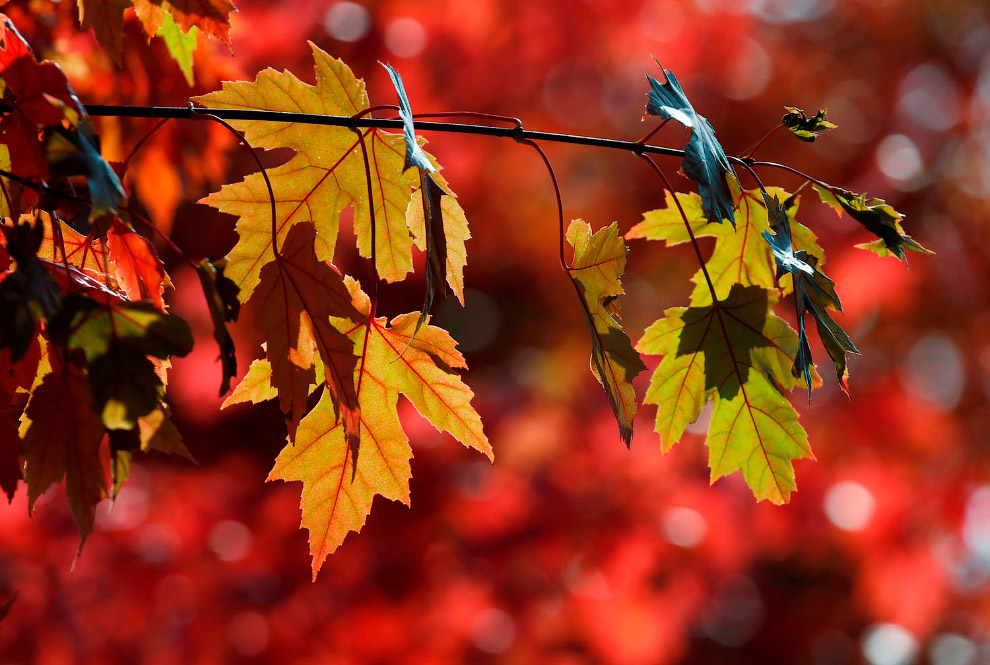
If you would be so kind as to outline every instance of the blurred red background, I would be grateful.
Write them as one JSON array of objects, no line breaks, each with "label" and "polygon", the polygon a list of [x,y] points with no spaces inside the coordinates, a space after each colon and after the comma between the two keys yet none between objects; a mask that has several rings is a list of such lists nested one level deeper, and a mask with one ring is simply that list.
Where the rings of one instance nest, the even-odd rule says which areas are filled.
[{"label": "blurred red background", "polygon": [[[458,339],[472,369],[466,376],[496,452],[495,466],[432,429],[407,403],[402,413],[414,450],[411,509],[378,499],[362,533],[352,534],[311,583],[306,534],[298,529],[299,485],[263,482],[286,433],[275,405],[218,410],[220,370],[195,277],[162,246],[174,283],[173,308],[191,322],[200,343],[171,373],[168,399],[199,467],[153,455],[138,459],[112,510],[105,502],[73,572],[78,537],[63,495],[50,491],[29,519],[24,491],[0,511],[0,599],[20,594],[0,628],[0,663],[560,663],[753,663],[949,665],[990,662],[990,410],[990,313],[986,310],[990,203],[990,8],[980,0],[708,0],[327,2],[239,0],[231,34],[234,54],[201,37],[192,90],[156,39],[149,47],[130,24],[123,69],[115,71],[90,34],[77,32],[72,4],[31,0],[3,8],[39,51],[63,65],[83,102],[173,105],[269,66],[313,80],[308,39],[349,64],[368,84],[373,104],[395,102],[382,60],[400,69],[415,111],[475,110],[519,116],[527,128],[637,139],[653,126],[640,120],[652,54],[674,73],[729,152],[740,154],[776,125],[785,105],[827,109],[839,128],[810,145],[778,132],[759,152],[837,185],[883,198],[907,215],[906,230],[938,255],[911,257],[910,267],[851,247],[869,239],[860,226],[804,196],[801,219],[818,234],[846,311],[840,320],[864,355],[851,359],[851,403],[829,376],[810,407],[795,397],[818,460],[795,463],[799,491],[788,506],[757,505],[737,474],[709,487],[703,424],[664,457],[652,429],[653,407],[642,408],[630,452],[622,446],[604,396],[588,369],[589,342],[571,287],[557,265],[555,201],[539,156],[505,139],[427,135],[471,222],[464,310],[452,300],[439,304],[436,320]],[[127,184],[140,204],[192,256],[223,255],[233,243],[232,220],[194,201],[254,169],[249,157],[211,124],[169,122],[134,162]],[[664,199],[655,174],[627,153],[547,144],[562,185],[565,214],[601,226],[617,219],[623,232]],[[695,263],[692,251],[633,240],[623,303],[626,329],[634,339],[668,307],[686,304]],[[105,156],[121,160],[153,123],[140,120],[101,120]],[[421,269],[412,281],[383,289],[379,312],[390,315],[419,308]],[[242,372],[259,347],[244,316],[236,334]],[[367,280],[349,242],[339,243],[338,264]],[[688,134],[669,125],[654,140],[680,148]],[[766,183],[796,188],[799,178],[765,170]]]}]

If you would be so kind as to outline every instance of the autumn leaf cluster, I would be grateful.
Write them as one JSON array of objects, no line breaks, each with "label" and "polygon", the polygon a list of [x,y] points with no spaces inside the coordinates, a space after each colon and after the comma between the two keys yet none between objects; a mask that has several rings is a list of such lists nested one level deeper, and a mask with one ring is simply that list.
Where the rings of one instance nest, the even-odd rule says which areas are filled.
[{"label": "autumn leaf cluster", "polygon": [[[265,69],[251,81],[231,81],[191,100],[190,119],[217,123],[245,143],[260,168],[200,201],[235,219],[237,242],[224,259],[182,257],[197,271],[218,347],[224,406],[277,399],[289,437],[268,479],[302,482],[302,525],[308,530],[314,575],[350,531],[361,530],[376,495],[408,504],[412,452],[397,409],[400,393],[436,428],[492,459],[493,453],[463,374],[467,364],[449,333],[430,322],[434,299],[451,293],[463,306],[469,232],[466,214],[416,129],[416,119],[398,71],[386,64],[399,104],[373,107],[361,80],[340,60],[311,44],[315,85],[289,72]],[[712,481],[739,470],[756,498],[784,504],[796,487],[792,460],[814,457],[787,392],[821,386],[806,320],[809,316],[842,388],[848,391],[847,354],[858,349],[833,316],[842,306],[815,234],[798,221],[802,193],[764,185],[755,169],[775,165],[727,155],[708,120],[695,109],[673,74],[661,68],[664,82],[647,75],[646,115],[680,123],[691,135],[679,153],[682,172],[699,191],[679,193],[640,141],[628,150],[653,166],[665,207],[647,212],[623,237],[616,222],[595,230],[586,221],[560,219],[560,255],[590,336],[591,367],[616,418],[620,439],[630,446],[638,401],[633,380],[647,368],[643,357],[659,357],[643,401],[657,407],[656,430],[667,452],[712,403],[707,442]],[[122,181],[128,165],[106,163],[89,115],[56,63],[38,60],[8,20],[3,28],[0,181],[3,186],[4,242],[0,251],[0,357],[4,411],[0,427],[0,487],[11,497],[23,476],[31,505],[50,485],[63,481],[81,536],[91,532],[96,504],[118,491],[129,472],[132,451],[156,450],[188,456],[164,402],[170,358],[191,352],[190,326],[170,311],[163,293],[171,283],[151,237],[165,234],[132,207]],[[622,325],[620,303],[629,239],[692,245],[699,262],[688,306],[668,309],[634,344]],[[159,34],[188,76],[196,29],[226,42],[230,3],[142,3],[81,4],[80,19],[119,62],[124,11],[133,11],[148,36]],[[927,252],[902,229],[903,216],[884,202],[809,178],[822,201],[878,237],[864,248],[906,261],[905,251]],[[425,289],[420,309],[393,317],[378,316],[378,291],[413,275],[415,251],[425,252]],[[244,306],[263,341],[263,351],[240,379],[230,325]],[[334,265],[343,218],[352,219],[357,254],[368,261],[373,277],[363,285]],[[834,127],[821,111],[811,118],[789,106],[781,124],[805,142]],[[224,121],[222,112],[243,110],[351,119],[334,125],[269,117]],[[354,122],[376,112],[393,114],[402,134]],[[256,151],[288,148],[293,156],[280,166],[265,169]],[[514,138],[546,156],[518,125]],[[716,242],[706,258],[697,239],[707,236]],[[109,484],[100,452],[109,451]],[[787,307],[796,329],[779,315]]]}]

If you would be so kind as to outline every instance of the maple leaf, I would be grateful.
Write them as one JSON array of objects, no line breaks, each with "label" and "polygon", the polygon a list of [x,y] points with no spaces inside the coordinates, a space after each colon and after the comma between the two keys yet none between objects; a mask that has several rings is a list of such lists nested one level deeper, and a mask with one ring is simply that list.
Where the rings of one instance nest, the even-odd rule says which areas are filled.
[{"label": "maple leaf", "polygon": [[651,76],[646,75],[652,89],[648,92],[647,114],[675,120],[691,131],[691,138],[686,147],[682,165],[683,172],[697,183],[702,198],[705,217],[710,221],[720,223],[724,218],[734,223],[733,204],[730,182],[737,181],[733,170],[707,119],[696,112],[673,74],[661,66],[666,82],[662,84]]},{"label": "maple leaf", "polygon": [[[759,189],[741,192],[734,217],[734,228],[720,223],[710,223],[704,215],[701,198],[696,193],[666,193],[666,207],[644,213],[643,220],[626,233],[626,239],[664,240],[667,247],[689,242],[690,237],[680,212],[682,208],[695,238],[715,237],[715,246],[705,266],[718,298],[724,299],[735,284],[760,286],[766,288],[775,288],[775,280],[767,244],[761,238],[761,233],[770,229],[767,210]],[[801,247],[824,262],[824,255],[813,233],[794,219],[798,209],[798,198],[788,199],[787,216],[794,229]],[[692,301],[699,304],[711,301],[711,294],[703,272],[699,269],[692,278],[695,287],[691,295]],[[774,195],[787,197],[787,192],[779,188],[770,187],[767,191]]]},{"label": "maple leaf", "polygon": [[278,391],[282,409],[288,420],[290,436],[294,438],[296,426],[305,412],[309,388],[315,379],[312,348],[315,344],[325,369],[325,382],[334,401],[335,413],[342,416],[344,431],[356,458],[359,439],[359,406],[353,377],[357,356],[350,340],[331,324],[330,317],[339,317],[359,322],[364,317],[353,305],[340,273],[328,263],[319,261],[313,251],[317,233],[313,224],[293,224],[276,260],[262,268],[260,283],[251,298],[256,328],[266,336],[268,358],[271,364],[273,382]]},{"label": "maple leaf", "polygon": [[[81,536],[80,550],[86,537],[92,529],[96,506],[107,494],[106,480],[99,454],[99,449],[105,433],[104,425],[90,407],[92,399],[86,377],[81,369],[70,363],[59,362],[34,391],[25,411],[25,417],[29,422],[23,436],[23,443],[29,510],[33,511],[35,501],[53,484],[65,479],[65,489],[73,515]],[[72,426],[66,426],[66,420],[71,421]],[[51,417],[56,412],[60,417]]]},{"label": "maple leaf", "polygon": [[[124,12],[133,6],[136,14],[149,38],[169,24],[175,25],[179,32],[189,34],[194,27],[230,46],[229,33],[229,15],[237,8],[228,0],[78,0],[81,28],[92,27],[98,41],[108,52],[116,65],[122,65],[123,42],[125,31]],[[191,49],[187,43],[174,49],[172,45],[167,44],[172,55],[183,66],[178,56],[188,50],[191,64]],[[175,36],[167,27],[165,34]]]},{"label": "maple leaf", "polygon": [[131,300],[150,300],[155,307],[164,310],[165,306],[163,297],[166,278],[163,265],[159,259],[153,244],[146,238],[129,229],[115,218],[108,233],[106,242],[110,260],[115,265],[115,275],[121,286]]},{"label": "maple leaf", "polygon": [[181,436],[170,418],[167,407],[162,403],[149,413],[137,419],[137,426],[129,430],[107,430],[110,444],[111,462],[112,497],[116,498],[122,485],[129,475],[132,452],[136,448],[146,453],[153,450],[167,454],[179,455],[196,464],[195,460],[182,441]]},{"label": "maple leaf", "polygon": [[37,257],[44,234],[44,221],[39,215],[22,215],[17,224],[6,224],[1,227],[7,242],[6,250],[16,263],[16,270],[1,276],[0,289],[0,348],[9,348],[15,363],[23,356],[37,335],[38,323],[53,313],[59,303],[59,289],[54,278]]},{"label": "maple leaf", "polygon": [[140,1],[134,4],[135,13],[144,28],[148,43],[156,35],[162,37],[167,49],[180,68],[189,87],[194,85],[193,67],[193,54],[197,45],[197,37],[199,30],[195,25],[185,28],[180,27],[166,7],[170,7],[165,1],[161,5],[146,1]]},{"label": "maple leaf", "polygon": [[[435,191],[432,185],[422,187],[413,193],[406,212],[406,220],[415,245],[418,249],[427,251],[427,279],[435,289],[445,290],[442,286],[444,278],[463,307],[465,303],[463,273],[466,263],[466,251],[465,242],[471,238],[466,216],[455,195],[439,174],[431,174],[428,179],[439,183],[440,193],[433,195],[440,200],[423,205],[423,192],[428,186],[431,194]],[[432,231],[427,231],[426,219],[430,220]],[[437,245],[433,251],[428,248],[431,242]],[[439,205],[439,214],[433,212]]]},{"label": "maple leaf", "polygon": [[688,425],[696,420],[709,399],[714,403],[707,439],[712,481],[739,469],[758,500],[766,499],[778,504],[786,502],[795,487],[792,459],[813,458],[804,429],[797,423],[797,413],[781,391],[792,389],[797,381],[790,370],[797,351],[797,336],[786,322],[770,313],[777,300],[771,291],[755,286],[735,285],[726,298],[713,303],[668,309],[663,317],[649,327],[635,348],[642,353],[663,356],[652,378],[644,402],[658,406],[656,425],[665,453],[680,439]]},{"label": "maple leaf", "polygon": [[27,43],[6,16],[0,14],[0,38],[4,42],[0,53],[0,78],[2,82],[2,100],[7,109],[0,121],[0,142],[8,147],[12,171],[23,177],[48,178],[48,166],[43,154],[38,134],[38,127],[59,125],[65,115],[51,100],[57,100],[72,108],[82,117],[86,115],[60,67],[51,61],[38,62]]},{"label": "maple leaf", "polygon": [[[433,176],[438,170],[423,150],[416,138],[412,111],[399,73],[389,64],[382,64],[388,72],[399,99],[399,115],[403,122],[406,151],[403,171],[415,165],[420,171],[419,199],[422,207],[423,233],[422,245],[427,254],[426,291],[423,307],[416,328],[417,332],[431,310],[436,289],[446,296],[447,262],[447,242],[441,197],[448,194]],[[412,223],[407,209],[407,222],[412,232]]]},{"label": "maple leaf", "polygon": [[309,530],[314,580],[326,557],[340,545],[349,531],[361,530],[376,494],[408,504],[411,451],[396,411],[398,395],[402,393],[433,426],[492,459],[493,453],[477,413],[471,405],[472,391],[452,369],[467,367],[448,332],[427,324],[412,338],[418,313],[409,313],[394,318],[389,326],[384,318],[371,318],[370,301],[353,280],[347,282],[355,306],[367,320],[362,325],[336,318],[335,323],[353,342],[354,349],[362,351],[354,377],[360,403],[361,454],[354,471],[350,473],[352,449],[346,444],[342,424],[334,416],[332,399],[326,390],[315,408],[300,422],[295,439],[281,451],[267,480],[302,481],[302,526]]},{"label": "maple leaf", "polygon": [[[377,269],[386,282],[401,281],[412,268],[412,242],[406,218],[406,208],[419,177],[403,171],[405,151],[403,136],[374,129],[363,131],[372,181],[372,198],[369,202],[365,162],[356,133],[347,128],[286,123],[235,120],[231,122],[252,146],[265,149],[290,148],[296,153],[286,164],[268,171],[276,199],[278,242],[282,242],[293,224],[311,221],[317,228],[316,258],[332,260],[341,212],[353,205],[354,225],[360,256],[371,257],[371,210],[374,209]],[[266,69],[252,82],[224,82],[222,90],[195,99],[210,108],[244,108],[350,116],[369,106],[364,82],[357,80],[346,65],[310,43],[315,63],[316,86],[307,85],[290,73]],[[257,286],[262,265],[273,260],[270,198],[262,175],[256,172],[238,183],[228,185],[200,201],[239,218],[236,229],[240,238],[230,253],[227,274],[237,285],[244,302]]]},{"label": "maple leaf", "polygon": [[224,275],[226,260],[211,260],[203,258],[197,266],[197,271],[213,324],[213,335],[219,346],[221,363],[223,373],[220,390],[221,397],[230,390],[230,383],[237,373],[237,364],[234,344],[225,323],[237,320],[240,304],[237,297],[238,291],[236,285]]},{"label": "maple leaf", "polygon": [[116,65],[120,66],[122,62],[124,31],[124,12],[133,5],[131,0],[78,0],[78,4],[80,24],[83,29],[92,27],[97,40],[107,51]]},{"label": "maple leaf", "polygon": [[399,115],[403,123],[404,137],[406,149],[403,171],[414,166],[431,173],[437,170],[420,146],[415,135],[414,121],[410,105],[400,74],[389,63],[381,63],[387,71],[396,90],[399,102]]},{"label": "maple leaf", "polygon": [[773,221],[773,232],[763,231],[762,235],[770,245],[778,270],[778,277],[789,273],[792,278],[799,338],[798,347],[793,368],[794,374],[805,377],[810,399],[814,382],[812,374],[813,362],[804,319],[805,311],[810,312],[815,319],[820,338],[835,365],[837,376],[844,392],[848,393],[848,375],[846,352],[859,353],[849,337],[827,312],[828,308],[841,312],[841,303],[835,290],[834,282],[817,268],[818,259],[803,250],[794,250],[789,221],[786,213],[776,197],[765,194],[764,199],[770,217]]},{"label": "maple leaf", "polygon": [[83,352],[89,364],[88,379],[93,398],[93,407],[108,429],[132,429],[139,418],[155,410],[164,395],[164,385],[148,355],[163,360],[173,355],[184,356],[191,350],[193,343],[189,325],[177,316],[162,312],[149,302],[102,303],[85,295],[70,293],[63,299],[60,309],[49,321],[49,336],[53,342]]},{"label": "maple leaf", "polygon": [[835,124],[826,120],[827,109],[820,109],[815,116],[808,118],[802,109],[794,107],[785,107],[786,113],[782,118],[781,123],[795,136],[805,142],[814,142],[821,132],[837,128]]},{"label": "maple leaf", "polygon": [[574,249],[574,259],[568,271],[579,296],[592,342],[591,370],[604,388],[619,426],[620,437],[629,448],[631,442],[633,421],[636,413],[636,395],[631,381],[646,368],[619,322],[618,296],[624,293],[620,278],[625,269],[627,248],[618,233],[617,222],[592,234],[590,225],[582,220],[572,220],[567,231],[567,239]]},{"label": "maple leaf", "polygon": [[272,372],[271,365],[266,357],[253,360],[244,377],[238,382],[231,393],[221,405],[221,410],[237,404],[249,402],[256,404],[278,397],[278,391],[272,384]]},{"label": "maple leaf", "polygon": [[874,252],[881,256],[894,256],[901,260],[906,261],[905,249],[918,253],[929,254],[933,253],[905,234],[901,222],[905,217],[881,199],[875,198],[867,199],[865,194],[858,195],[838,187],[826,188],[813,184],[823,203],[827,204],[840,214],[844,211],[880,239],[856,246]]}]

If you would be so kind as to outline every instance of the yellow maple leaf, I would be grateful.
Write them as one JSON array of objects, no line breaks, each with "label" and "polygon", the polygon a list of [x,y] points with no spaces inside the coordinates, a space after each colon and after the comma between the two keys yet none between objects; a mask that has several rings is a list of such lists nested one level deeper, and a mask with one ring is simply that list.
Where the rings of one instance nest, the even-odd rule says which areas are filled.
[{"label": "yellow maple leaf", "polygon": [[[275,195],[278,241],[282,242],[293,224],[311,220],[318,230],[316,253],[319,260],[332,260],[341,212],[353,205],[358,249],[363,257],[371,257],[372,209],[374,213],[377,268],[381,277],[390,282],[402,280],[412,269],[412,240],[406,218],[407,206],[419,180],[415,169],[403,173],[405,146],[403,136],[374,129],[363,130],[371,178],[373,204],[369,206],[365,161],[358,135],[348,128],[305,124],[238,120],[231,122],[254,148],[291,148],[296,154],[284,165],[268,171]],[[195,99],[210,108],[240,108],[350,116],[370,106],[363,81],[357,80],[348,66],[311,44],[316,69],[316,86],[306,84],[290,73],[266,69],[252,82],[224,82],[222,90]],[[240,287],[240,298],[245,301],[257,286],[262,265],[273,260],[270,198],[262,175],[256,172],[238,183],[228,185],[201,201],[236,217],[239,240],[231,252],[226,275]]]},{"label": "yellow maple leaf", "polygon": [[[410,343],[419,313],[396,316],[388,326],[385,318],[375,318],[359,325],[339,318],[333,323],[353,341],[354,349],[362,354],[354,372],[360,404],[361,446],[356,465],[352,472],[352,449],[346,444],[342,423],[334,415],[332,398],[326,390],[317,406],[300,422],[294,440],[283,448],[267,480],[302,481],[302,526],[309,530],[314,580],[326,557],[340,545],[349,531],[361,530],[376,494],[408,504],[411,450],[395,409],[400,392],[439,430],[449,432],[456,440],[493,458],[492,448],[483,431],[480,417],[470,403],[474,393],[453,370],[467,365],[446,330],[424,324]],[[356,308],[370,317],[370,302],[354,280],[346,280]]]}]

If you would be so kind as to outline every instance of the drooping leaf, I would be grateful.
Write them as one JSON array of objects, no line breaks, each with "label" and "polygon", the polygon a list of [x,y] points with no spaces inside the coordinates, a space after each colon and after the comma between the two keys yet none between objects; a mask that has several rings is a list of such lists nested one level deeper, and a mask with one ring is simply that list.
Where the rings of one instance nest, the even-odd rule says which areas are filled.
[{"label": "drooping leaf", "polygon": [[582,304],[582,308],[592,341],[591,369],[603,387],[619,426],[620,437],[628,448],[631,444],[632,428],[637,404],[632,379],[646,368],[617,319],[619,314],[617,298],[624,293],[620,279],[625,269],[627,250],[622,238],[618,236],[618,224],[614,223],[592,234],[590,225],[582,220],[572,220],[567,231],[567,240],[574,249],[574,258],[569,272]]},{"label": "drooping leaf", "polygon": [[436,168],[423,151],[416,138],[413,118],[410,104],[399,73],[389,63],[382,63],[383,67],[387,70],[397,94],[399,103],[399,116],[403,122],[404,138],[406,150],[403,170],[415,166],[428,172],[435,172]]},{"label": "drooping leaf", "polygon": [[225,323],[236,320],[240,306],[237,296],[238,288],[224,274],[226,260],[211,260],[203,258],[197,266],[198,275],[208,306],[213,326],[213,335],[219,346],[222,371],[222,378],[220,390],[221,397],[230,390],[230,383],[237,373],[237,364],[234,344]]},{"label": "drooping leaf", "polygon": [[[314,579],[327,556],[341,544],[348,532],[361,530],[376,494],[408,504],[411,451],[395,410],[400,392],[439,430],[449,432],[455,439],[492,457],[492,449],[482,429],[480,418],[470,403],[474,394],[451,368],[465,368],[465,362],[448,333],[437,327],[425,324],[412,341],[417,313],[397,316],[388,327],[384,318],[376,318],[359,325],[340,318],[334,321],[362,354],[355,370],[354,381],[359,387],[361,434],[361,454],[352,473],[351,449],[345,441],[342,424],[334,415],[334,406],[326,390],[317,406],[300,423],[294,441],[282,449],[268,480],[302,481],[302,526],[309,530]],[[355,306],[366,317],[370,316],[370,302],[354,281],[347,281]]]},{"label": "drooping leaf", "polygon": [[313,224],[294,224],[279,251],[279,257],[262,269],[260,283],[252,296],[255,327],[266,336],[268,357],[272,370],[273,382],[278,391],[282,408],[288,420],[290,436],[294,437],[296,427],[305,412],[310,385],[316,380],[312,355],[315,346],[326,369],[326,383],[338,414],[343,420],[344,430],[356,456],[359,439],[359,409],[356,387],[353,378],[357,356],[350,339],[331,325],[330,316],[360,321],[363,315],[355,309],[339,272],[328,263],[319,261],[314,252],[316,233]]},{"label": "drooping leaf", "polygon": [[777,266],[778,278],[785,274],[791,274],[799,333],[798,349],[793,368],[794,376],[804,376],[810,398],[814,380],[812,374],[813,362],[804,319],[805,311],[810,312],[815,319],[820,338],[835,365],[836,373],[843,391],[848,394],[848,374],[846,352],[859,353],[849,337],[828,314],[826,309],[841,311],[841,303],[835,290],[834,282],[817,268],[818,259],[803,250],[794,250],[789,220],[776,196],[766,195],[765,201],[773,226],[773,232],[764,231],[762,235],[769,244]]},{"label": "drooping leaf", "polygon": [[[432,239],[437,243],[436,251],[431,253],[428,248],[428,241],[424,216],[426,212],[423,203],[423,188],[414,192],[406,212],[406,219],[416,248],[427,251],[428,271],[434,270],[436,275],[440,274],[438,264],[440,255],[444,255],[444,271],[446,282],[457,297],[462,306],[464,305],[464,289],[463,272],[466,265],[466,251],[465,242],[471,238],[465,214],[456,197],[444,184],[444,195],[439,196],[440,214],[431,217],[431,224],[435,229]],[[442,221],[443,235],[436,227],[437,221]],[[443,180],[439,174],[433,174],[429,178]]]},{"label": "drooping leaf", "polygon": [[835,124],[826,120],[827,109],[820,109],[815,116],[808,118],[802,109],[794,107],[785,107],[786,113],[782,118],[781,123],[795,136],[805,142],[814,142],[821,132],[837,128]]},{"label": "drooping leaf", "polygon": [[646,75],[652,89],[648,92],[647,114],[675,120],[692,131],[692,135],[686,147],[682,167],[683,173],[696,182],[702,198],[705,217],[712,222],[720,224],[724,218],[734,223],[733,204],[730,182],[736,179],[735,173],[715,135],[714,131],[707,119],[696,112],[672,73],[661,67],[666,82],[662,84],[651,76]]},{"label": "drooping leaf", "polygon": [[17,224],[6,224],[1,227],[6,241],[6,251],[16,263],[16,268],[13,272],[5,274],[0,282],[0,348],[9,348],[15,363],[25,354],[29,346],[36,339],[39,322],[51,315],[59,304],[59,290],[54,278],[37,257],[44,233],[42,217],[35,215],[22,215]]},{"label": "drooping leaf", "polygon": [[658,406],[656,428],[666,452],[680,439],[689,423],[696,421],[707,401],[713,400],[713,411],[707,439],[712,481],[739,469],[756,498],[784,504],[795,489],[792,459],[813,458],[804,429],[797,423],[797,413],[781,391],[793,389],[796,380],[790,370],[797,351],[797,336],[786,322],[770,313],[777,299],[771,291],[755,286],[736,285],[726,298],[715,303],[667,309],[665,316],[650,326],[635,348],[642,353],[664,356],[652,378],[644,402]]},{"label": "drooping leaf", "polygon": [[[356,133],[346,128],[260,121],[230,121],[254,148],[292,148],[296,154],[287,164],[268,171],[275,194],[279,243],[283,242],[292,224],[311,221],[317,228],[316,256],[321,260],[332,260],[340,215],[349,205],[354,207],[354,225],[360,256],[371,257],[371,205],[374,211],[377,268],[381,277],[390,282],[401,280],[412,268],[412,243],[405,215],[411,194],[418,182],[417,173],[403,172],[405,149],[403,136],[369,128],[364,134],[372,180],[373,201],[369,201],[365,162]],[[311,44],[316,70],[316,86],[307,85],[291,74],[270,69],[261,72],[253,82],[224,82],[222,90],[199,97],[195,100],[210,108],[244,108],[340,115],[352,115],[370,106],[363,81],[357,80],[345,64]],[[239,286],[242,303],[256,289],[262,265],[273,260],[270,200],[262,175],[255,173],[239,183],[226,186],[201,201],[237,218],[238,242],[229,254],[228,276]]]},{"label": "drooping leaf", "polygon": [[894,256],[906,262],[905,250],[926,254],[933,253],[904,233],[901,223],[905,217],[881,199],[873,198],[867,199],[865,194],[856,194],[837,187],[827,189],[815,184],[814,187],[823,202],[835,209],[841,215],[843,210],[880,240],[856,246],[874,252],[881,256]]},{"label": "drooping leaf", "polygon": [[181,29],[170,14],[165,11],[165,15],[155,34],[162,38],[169,52],[178,65],[187,83],[191,88],[194,84],[193,63],[193,55],[197,45],[197,37],[199,30],[195,25],[186,30]]},{"label": "drooping leaf", "polygon": [[435,181],[430,173],[426,173],[422,180],[423,184],[419,192],[423,210],[426,253],[426,291],[423,306],[416,327],[417,332],[423,324],[432,308],[435,292],[439,290],[442,295],[447,295],[447,243],[442,208],[442,197],[447,194]]},{"label": "drooping leaf", "polygon": [[89,364],[88,380],[93,397],[93,407],[108,429],[132,429],[140,417],[148,414],[156,408],[164,395],[164,386],[149,356],[164,360],[173,355],[185,355],[191,350],[193,342],[189,326],[180,317],[160,311],[150,302],[103,303],[78,293],[71,293],[63,299],[59,312],[50,320],[49,333],[51,340],[68,348],[81,350]]},{"label": "drooping leaf", "polygon": [[91,408],[92,398],[85,375],[72,363],[59,363],[55,369],[44,377],[40,386],[33,393],[24,415],[31,421],[24,434],[23,441],[29,510],[33,510],[35,501],[53,484],[65,479],[65,488],[69,503],[83,542],[92,528],[96,506],[107,494],[105,473],[99,455],[100,446],[105,434],[103,424]]},{"label": "drooping leaf", "polygon": [[83,29],[92,27],[97,40],[108,52],[116,65],[120,66],[122,62],[124,32],[124,13],[132,4],[131,0],[78,0],[78,4],[80,24]]}]

